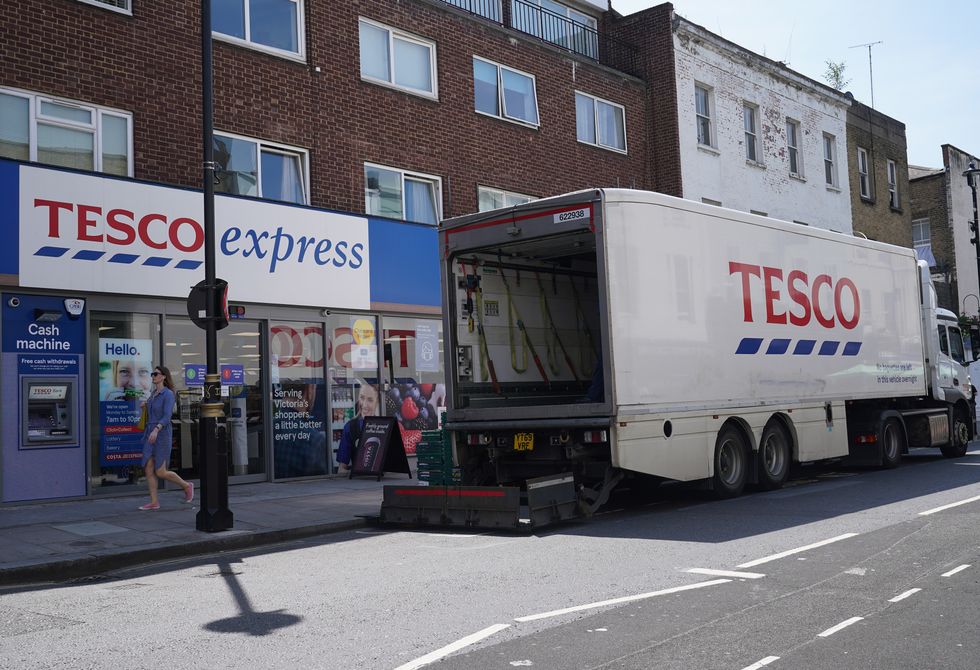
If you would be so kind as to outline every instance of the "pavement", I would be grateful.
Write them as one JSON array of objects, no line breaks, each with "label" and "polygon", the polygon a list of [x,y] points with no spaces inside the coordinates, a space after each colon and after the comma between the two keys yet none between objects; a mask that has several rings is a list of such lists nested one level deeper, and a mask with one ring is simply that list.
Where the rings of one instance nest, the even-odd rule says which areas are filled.
[{"label": "pavement", "polygon": [[161,510],[141,511],[137,508],[149,500],[146,491],[131,494],[0,506],[0,586],[66,581],[134,565],[258,546],[362,527],[379,514],[384,484],[416,484],[405,475],[389,474],[382,479],[335,477],[295,482],[239,484],[229,486],[229,508],[233,515],[233,528],[215,533],[196,530],[199,486],[192,506],[182,502],[183,494],[179,489],[160,492]]}]

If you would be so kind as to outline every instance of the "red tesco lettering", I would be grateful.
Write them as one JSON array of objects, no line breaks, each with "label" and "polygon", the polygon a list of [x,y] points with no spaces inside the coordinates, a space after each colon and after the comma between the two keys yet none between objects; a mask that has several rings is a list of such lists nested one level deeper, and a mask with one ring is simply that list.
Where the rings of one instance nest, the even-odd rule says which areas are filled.
[{"label": "red tesco lettering", "polygon": [[[837,324],[848,330],[855,328],[860,320],[860,298],[856,285],[850,278],[842,277],[835,281],[829,274],[819,274],[811,280],[806,273],[800,270],[792,270],[785,274],[783,269],[731,261],[729,265],[729,275],[740,275],[742,295],[743,316],[744,322],[753,322],[752,299],[753,277],[761,281],[766,309],[766,324],[789,324],[800,327],[807,326],[813,318],[824,328],[832,329]],[[850,297],[850,314],[845,314],[845,293]],[[833,312],[825,311],[832,301]],[[785,290],[789,300],[784,300],[782,295]]]}]

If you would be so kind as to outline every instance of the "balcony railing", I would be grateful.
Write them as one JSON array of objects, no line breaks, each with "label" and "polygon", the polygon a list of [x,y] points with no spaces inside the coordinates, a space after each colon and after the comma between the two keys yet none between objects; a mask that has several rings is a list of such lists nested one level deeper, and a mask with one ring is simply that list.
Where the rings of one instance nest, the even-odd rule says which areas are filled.
[{"label": "balcony railing", "polygon": [[501,0],[443,0],[447,4],[498,23],[503,23],[501,9]]}]

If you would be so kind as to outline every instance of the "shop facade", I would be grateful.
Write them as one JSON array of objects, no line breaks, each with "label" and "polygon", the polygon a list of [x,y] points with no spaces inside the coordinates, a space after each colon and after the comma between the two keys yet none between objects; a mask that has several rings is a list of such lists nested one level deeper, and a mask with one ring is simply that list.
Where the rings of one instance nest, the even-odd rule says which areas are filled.
[{"label": "shop facade", "polygon": [[[103,494],[141,487],[139,406],[151,388],[149,373],[160,364],[170,369],[176,388],[172,466],[185,478],[197,478],[200,454],[197,426],[205,363],[204,332],[189,319],[185,300],[191,286],[203,277],[203,200],[199,191],[127,179],[0,160],[0,273],[2,352],[0,375],[0,500],[5,503]],[[230,326],[219,332],[218,351],[229,448],[230,483],[330,476],[339,472],[337,451],[344,424],[359,411],[396,417],[410,453],[425,428],[434,427],[445,400],[436,230],[430,226],[232,196],[216,197],[216,271],[229,284]]]}]

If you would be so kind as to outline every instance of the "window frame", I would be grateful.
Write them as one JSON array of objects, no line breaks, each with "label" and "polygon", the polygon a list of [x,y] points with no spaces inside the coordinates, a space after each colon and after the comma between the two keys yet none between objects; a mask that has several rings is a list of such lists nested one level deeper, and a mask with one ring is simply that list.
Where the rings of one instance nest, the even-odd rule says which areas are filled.
[{"label": "window frame", "polygon": [[[868,200],[872,200],[873,196],[871,186],[869,152],[864,148],[859,146],[857,149],[857,169],[859,184],[859,194],[862,199]],[[862,168],[862,158],[863,160],[863,171]]]},{"label": "window frame", "polygon": [[[541,125],[541,118],[536,89],[536,79],[535,75],[516,69],[474,54],[472,58],[495,67],[497,72],[497,103],[500,114],[492,114],[476,108],[476,103],[474,99],[474,111],[478,114],[491,118],[499,119],[526,127],[538,129]],[[532,84],[532,91],[534,99],[535,122],[529,122],[506,114],[502,70],[508,71],[515,74],[529,78]],[[473,81],[474,92],[476,85],[476,79],[474,74]]]},{"label": "window frame", "polygon": [[[415,95],[429,99],[438,100],[439,89],[438,84],[437,47],[436,42],[408,32],[359,15],[358,20],[359,31],[361,23],[386,31],[388,38],[388,65],[391,81],[365,75],[359,71],[360,79],[364,81]],[[432,92],[399,84],[395,80],[395,57],[394,42],[396,38],[405,42],[428,48],[429,52],[429,73],[432,84]],[[358,45],[359,53],[359,67],[360,60],[363,56],[363,47],[359,41]]]},{"label": "window frame", "polygon": [[[310,173],[309,150],[281,143],[215,129],[212,134],[216,137],[220,136],[252,143],[257,146],[256,181],[258,195],[227,194],[216,190],[216,193],[236,197],[258,198],[270,202],[309,206],[311,205],[310,185]],[[270,153],[299,157],[302,170],[302,185],[305,201],[300,203],[295,203],[291,201],[275,200],[265,197],[262,193],[262,170],[261,161],[263,149],[268,149]]]},{"label": "window frame", "polygon": [[123,8],[109,4],[104,0],[76,0],[79,2],[101,8],[121,14],[129,16],[133,16],[132,5],[134,0],[125,0],[127,7]]},{"label": "window frame", "polygon": [[[823,152],[825,172],[825,180],[827,188],[839,189],[839,178],[837,166],[837,149],[836,136],[825,131],[822,135],[823,141]],[[830,154],[828,157],[828,149]]]},{"label": "window frame", "polygon": [[250,6],[251,0],[239,0],[243,3],[244,13],[244,20],[245,38],[240,38],[236,36],[218,32],[212,27],[212,39],[229,43],[298,62],[306,63],[305,20],[305,0],[288,0],[297,6],[297,18],[296,22],[298,51],[294,52],[266,45],[252,41],[249,37],[251,31],[250,20]]},{"label": "window frame", "polygon": [[[579,90],[575,90],[573,95],[587,98],[592,101],[593,118],[595,133],[595,142],[590,142],[580,139],[576,128],[576,139],[580,143],[623,154],[628,154],[628,144],[626,122],[626,115],[625,106],[584,92]],[[602,103],[619,110],[622,114],[623,136],[623,148],[621,148],[601,143],[599,137],[599,110],[598,103]],[[576,103],[576,122],[578,107]]]},{"label": "window frame", "polygon": [[897,162],[888,158],[886,161],[886,177],[888,185],[889,197],[889,206],[893,209],[897,210],[901,208],[897,169]]},{"label": "window frame", "polygon": [[[786,117],[787,153],[787,158],[789,162],[789,175],[795,177],[804,178],[803,160],[801,129],[801,123],[797,120],[790,117]],[[794,144],[790,143],[789,127],[793,127],[793,136]],[[796,167],[796,171],[793,170],[793,157],[795,157]]]},{"label": "window frame", "polygon": [[[925,216],[924,218],[914,219],[911,224],[912,228],[912,242],[913,248],[927,243],[931,244],[931,219]],[[917,226],[921,234],[923,227],[928,234],[925,238],[920,237],[916,239],[916,232]]]},{"label": "window frame", "polygon": [[[758,105],[747,101],[743,101],[743,127],[746,150],[745,157],[747,162],[758,165],[764,164],[761,160],[760,144],[758,134],[758,123],[760,108]],[[750,145],[755,157],[750,157],[749,153]],[[751,119],[751,131],[747,126]]]},{"label": "window frame", "polygon": [[[33,163],[61,167],[54,164],[39,162],[38,157],[38,124],[91,133],[93,137],[93,172],[106,174],[103,169],[103,117],[108,116],[123,119],[126,123],[127,177],[134,178],[134,120],[131,112],[80,101],[61,98],[47,94],[0,86],[0,94],[26,99],[28,103],[28,141],[29,145],[28,160]],[[71,108],[87,110],[92,113],[92,123],[84,124],[41,114],[41,103],[48,103]]]},{"label": "window frame", "polygon": [[[480,184],[477,184],[477,206],[478,211],[493,211],[491,210],[480,210],[480,197],[482,193],[491,193],[501,195],[505,197],[509,196],[513,197],[526,199],[524,203],[538,199],[537,197],[494,187],[484,186]],[[504,207],[517,206],[515,205],[506,205],[505,203]],[[525,204],[523,203],[516,203],[519,204]]]},{"label": "window frame", "polygon": [[[707,147],[713,149],[717,149],[717,145],[713,112],[715,107],[713,97],[713,88],[705,84],[695,81],[694,86],[695,118],[697,145],[701,147]],[[705,107],[705,115],[698,110],[698,93],[699,89],[704,91]],[[701,123],[702,119],[707,122],[708,142],[706,143],[701,141]]]},{"label": "window frame", "polygon": [[[444,215],[442,189],[442,178],[436,175],[432,175],[412,170],[407,170],[369,161],[364,161],[362,175],[364,179],[364,211],[366,216],[370,216],[400,221],[430,227],[437,227]],[[368,205],[368,197],[367,176],[366,172],[369,167],[400,173],[402,219],[395,219],[379,214],[370,213]],[[405,199],[406,195],[405,183],[406,177],[420,181],[430,181],[435,187],[434,191],[437,222],[433,224],[405,219],[406,207]]]}]

